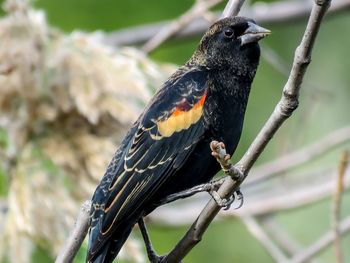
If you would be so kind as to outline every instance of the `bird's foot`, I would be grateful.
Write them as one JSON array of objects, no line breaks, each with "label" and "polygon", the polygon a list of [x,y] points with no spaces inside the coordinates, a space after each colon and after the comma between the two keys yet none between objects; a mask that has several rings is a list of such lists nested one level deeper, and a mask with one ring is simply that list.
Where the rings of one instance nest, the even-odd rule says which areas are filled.
[{"label": "bird's foot", "polygon": [[234,194],[237,198],[238,202],[239,200],[239,205],[234,208],[234,209],[238,209],[242,207],[244,202],[244,196],[242,192],[241,193],[240,189],[239,189],[235,191]]},{"label": "bird's foot", "polygon": [[231,195],[227,198],[222,198],[217,191],[219,186],[223,183],[218,181],[222,181],[225,179],[223,178],[213,182],[212,188],[209,192],[208,190],[209,193],[217,204],[225,210],[231,209],[230,208],[231,206],[235,200],[238,200],[239,201],[239,205],[234,209],[238,209],[243,206],[244,198],[243,194],[240,190],[240,189],[237,190]]},{"label": "bird's foot", "polygon": [[215,201],[216,202],[218,206],[222,207],[224,210],[228,210],[231,206],[234,201],[234,195],[231,195],[228,199],[224,198],[221,198],[217,191],[211,191],[209,193]]}]

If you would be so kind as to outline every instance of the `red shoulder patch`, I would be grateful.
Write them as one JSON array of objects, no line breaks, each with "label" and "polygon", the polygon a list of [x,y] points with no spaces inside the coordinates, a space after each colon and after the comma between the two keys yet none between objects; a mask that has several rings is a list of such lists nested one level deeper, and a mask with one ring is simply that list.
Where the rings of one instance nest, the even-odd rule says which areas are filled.
[{"label": "red shoulder patch", "polygon": [[[165,120],[157,122],[158,130],[161,136],[166,137],[170,137],[174,132],[178,132],[185,129],[188,129],[190,126],[198,121],[202,115],[202,111],[203,107],[207,94],[206,93],[191,107],[186,107],[182,104],[178,105],[169,117]],[[188,102],[183,102],[186,103],[188,106]]]}]

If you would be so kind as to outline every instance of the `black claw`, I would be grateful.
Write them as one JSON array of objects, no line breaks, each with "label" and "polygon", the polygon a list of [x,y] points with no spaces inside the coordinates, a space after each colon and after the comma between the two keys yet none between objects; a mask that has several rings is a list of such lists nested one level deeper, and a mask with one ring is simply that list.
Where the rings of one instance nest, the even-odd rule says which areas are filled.
[{"label": "black claw", "polygon": [[236,195],[237,196],[237,200],[239,200],[239,205],[233,209],[237,209],[241,208],[244,202],[244,198],[243,194],[240,190],[236,190],[228,199],[222,198],[219,195],[216,191],[217,190],[210,190],[209,193],[215,201],[217,204],[219,206],[223,208],[223,210],[229,210],[232,204],[236,199]]},{"label": "black claw", "polygon": [[233,202],[234,202],[235,198],[235,196],[233,195],[230,196],[229,199],[221,198],[219,194],[214,190],[209,192],[213,199],[214,199],[218,206],[222,207],[224,210],[228,210]]},{"label": "black claw", "polygon": [[244,197],[243,193],[239,190],[238,190],[233,193],[237,195],[237,200],[240,201],[239,205],[233,209],[236,209],[234,210],[241,208],[243,205],[244,201]]},{"label": "black claw", "polygon": [[223,209],[224,210],[226,211],[229,210],[232,204],[235,200],[235,196],[233,195],[231,195],[228,200],[225,199],[226,202]]}]

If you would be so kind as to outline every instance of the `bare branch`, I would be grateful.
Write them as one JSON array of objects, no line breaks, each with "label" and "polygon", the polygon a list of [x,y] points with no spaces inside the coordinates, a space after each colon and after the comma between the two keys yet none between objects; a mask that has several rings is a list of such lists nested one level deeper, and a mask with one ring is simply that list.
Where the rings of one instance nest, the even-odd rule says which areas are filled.
[{"label": "bare branch", "polygon": [[[318,238],[315,243],[311,245],[303,251],[293,257],[288,263],[302,263],[307,262],[317,254],[319,253],[330,245],[334,240],[334,235],[333,230],[326,232],[322,237]],[[348,232],[350,232],[350,216],[349,216],[340,223],[340,227],[339,231],[341,235],[343,235]]]},{"label": "bare branch", "polygon": [[239,12],[244,2],[244,0],[229,0],[228,4],[226,5],[221,17],[222,18],[234,16],[236,16]]},{"label": "bare branch", "polygon": [[[335,185],[333,181],[329,182],[325,182],[317,185],[313,185],[306,187],[301,188],[296,186],[296,191],[292,189],[285,194],[277,193],[268,198],[261,198],[264,200],[257,200],[246,206],[242,208],[240,213],[245,214],[263,215],[281,211],[293,209],[313,203],[323,200],[331,195],[332,186]],[[348,188],[350,184],[350,177],[348,177],[345,184]]]},{"label": "bare branch", "polygon": [[[300,244],[290,236],[272,216],[265,216],[261,218],[261,222],[262,224],[270,234],[271,236],[282,249],[285,250],[288,255],[293,255],[299,252],[302,248],[301,244]],[[314,260],[313,260],[308,263],[315,263],[318,261]]]},{"label": "bare branch", "polygon": [[[247,201],[244,206],[238,210],[231,209],[227,211],[223,211],[218,214],[220,218],[240,217],[249,216],[263,216],[282,211],[286,211],[298,208],[315,203],[330,197],[333,189],[335,181],[325,180],[327,181],[315,184],[311,184],[303,187],[297,186],[288,189],[288,191],[277,191],[273,193],[270,193],[269,197],[263,196],[256,197],[252,196],[246,196]],[[153,212],[148,217],[151,223],[164,225],[167,226],[176,226],[190,224],[197,213],[201,212],[199,207],[204,204],[204,198],[208,195],[203,195],[203,198],[196,198],[191,202],[187,202],[183,204],[173,204],[159,208]],[[350,173],[349,171],[344,179],[344,189],[348,189],[350,186]],[[329,175],[330,171],[325,171],[325,175]],[[177,212],[181,210],[181,215]]]},{"label": "bare branch", "polygon": [[85,202],[82,206],[76,222],[72,232],[69,237],[65,245],[60,252],[56,259],[55,263],[68,263],[72,262],[81,245],[84,240],[89,228],[90,211],[91,207],[91,200]]},{"label": "bare branch", "polygon": [[344,151],[341,156],[340,162],[339,164],[337,176],[336,185],[333,198],[332,207],[331,219],[334,236],[334,244],[337,263],[341,263],[343,262],[343,258],[342,254],[340,234],[339,227],[340,209],[343,190],[344,190],[344,177],[346,169],[348,165],[349,157],[348,151]]},{"label": "bare branch", "polygon": [[[244,16],[251,17],[260,24],[276,24],[280,25],[283,23],[288,23],[308,17],[312,7],[312,1],[304,1],[284,0],[286,1],[281,1],[266,3],[257,2],[247,9],[243,9],[241,14]],[[159,22],[147,25],[138,26],[125,29],[110,33],[111,34],[106,35],[104,39],[107,44],[114,45],[132,45],[141,44],[149,40],[153,36],[157,34],[160,30],[171,23],[169,20],[165,22]],[[175,37],[180,38],[203,34],[211,24],[208,21],[201,18],[193,20],[187,27],[175,34]],[[329,10],[328,15],[348,11],[350,8],[350,0],[334,0]],[[217,14],[217,18],[221,16],[221,14]]]},{"label": "bare branch", "polygon": [[255,176],[248,177],[245,183],[246,185],[255,184],[259,182],[265,181],[266,179],[289,170],[309,161],[322,155],[328,152],[334,148],[339,146],[350,140],[350,127],[344,127],[329,134],[323,138],[319,139],[315,143],[293,152],[285,155],[282,157],[257,167],[250,172]]},{"label": "bare branch", "polygon": [[[317,0],[313,6],[305,32],[300,45],[297,47],[291,72],[287,82],[283,90],[283,96],[270,117],[237,166],[237,167],[246,177],[250,169],[273,136],[284,122],[293,112],[297,107],[300,87],[308,65],[310,62],[313,45],[323,17],[330,4],[331,0]],[[171,252],[164,258],[163,262],[178,262],[185,257],[192,248],[201,240],[202,236],[212,221],[220,210],[215,201],[210,200],[188,231]],[[229,196],[238,188],[242,181],[234,181],[231,177],[227,177],[223,184],[218,191],[219,194],[223,199]]]},{"label": "bare branch", "polygon": [[238,165],[244,173],[248,172],[262,151],[285,120],[289,117],[298,106],[298,102],[299,92],[304,75],[311,58],[311,53],[315,39],[319,29],[321,21],[331,1],[323,0],[325,1],[317,1],[311,12],[309,21],[300,45],[297,47],[291,72],[286,84],[285,84],[282,97],[271,116],[250,147],[238,164]]},{"label": "bare branch", "polygon": [[186,26],[195,19],[202,16],[211,8],[221,2],[223,0],[197,0],[189,10],[174,21],[169,24],[165,26],[155,35],[149,40],[146,43],[142,48],[147,54],[156,48],[162,43],[178,32]]},{"label": "bare branch", "polygon": [[272,258],[274,258],[276,262],[285,262],[287,259],[286,255],[282,252],[280,248],[270,239],[268,235],[265,231],[259,224],[255,218],[251,216],[245,216],[241,218],[243,222],[246,226],[248,230],[256,239],[260,241],[260,245],[261,243],[269,253],[270,254]]}]

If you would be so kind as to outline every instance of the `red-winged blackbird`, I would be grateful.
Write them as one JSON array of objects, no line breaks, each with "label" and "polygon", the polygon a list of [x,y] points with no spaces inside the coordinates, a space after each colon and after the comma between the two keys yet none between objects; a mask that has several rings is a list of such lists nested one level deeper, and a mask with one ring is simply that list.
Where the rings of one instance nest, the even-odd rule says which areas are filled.
[{"label": "red-winged blackbird", "polygon": [[112,262],[116,256],[138,220],[156,208],[160,200],[170,195],[203,183],[207,182],[219,171],[220,167],[212,156],[209,145],[212,140],[224,141],[228,153],[233,155],[240,138],[250,88],[259,62],[260,52],[258,41],[270,32],[256,24],[253,20],[242,17],[222,19],[211,26],[202,38],[196,51],[186,64],[178,69],[161,87],[128,133],[115,154],[93,196],[88,257],[87,262]]}]

